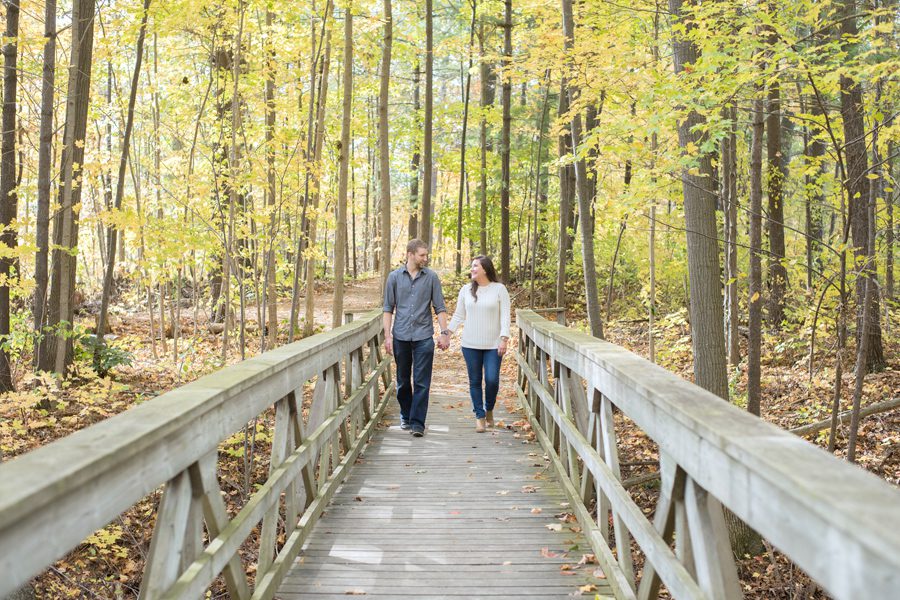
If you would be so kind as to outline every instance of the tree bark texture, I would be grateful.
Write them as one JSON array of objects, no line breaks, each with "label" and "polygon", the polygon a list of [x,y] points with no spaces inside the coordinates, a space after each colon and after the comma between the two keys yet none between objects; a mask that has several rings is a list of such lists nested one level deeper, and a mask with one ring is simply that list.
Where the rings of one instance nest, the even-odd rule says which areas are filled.
[{"label": "tree bark texture", "polygon": [[[322,176],[322,151],[324,143],[325,127],[325,117],[327,106],[331,52],[331,28],[326,31],[321,74],[319,78],[319,90],[316,114],[314,152],[313,160],[314,168],[313,187],[309,214],[308,253],[306,260],[306,283],[304,325],[304,336],[308,337],[314,334],[314,316],[316,264],[316,251],[318,220],[318,213],[321,196]],[[328,0],[326,4],[326,18],[332,17],[334,6],[332,1]]]},{"label": "tree bark texture", "polygon": [[51,184],[53,177],[53,143],[54,121],[56,31],[56,0],[46,0],[45,5],[44,43],[43,58],[40,131],[39,148],[36,229],[35,290],[33,306],[34,316],[34,328],[37,334],[34,355],[34,367],[40,367],[40,357],[44,354],[47,305],[49,246]]},{"label": "tree bark texture", "polygon": [[[696,172],[685,170],[682,174],[685,219],[687,234],[688,266],[690,285],[690,307],[695,383],[724,399],[728,399],[728,388],[723,318],[722,298],[716,217],[716,199],[713,187],[713,169],[709,154],[698,157]],[[681,119],[678,125],[679,146],[684,150],[691,145],[699,148],[702,144],[701,134],[696,130],[704,121],[702,116],[692,111]],[[680,74],[686,65],[692,65],[699,57],[699,51],[693,43],[676,35],[673,44],[674,67],[676,74]],[[681,17],[682,0],[669,0],[670,11],[676,20]]]},{"label": "tree bark texture", "polygon": [[70,334],[74,316],[74,302],[76,278],[76,257],[71,251],[77,249],[79,225],[75,207],[80,205],[82,188],[81,169],[83,162],[92,66],[95,0],[77,0],[73,5],[71,54],[67,98],[64,143],[62,158],[59,209],[55,216],[53,261],[48,321],[49,326],[56,329],[50,336],[40,363],[41,370],[51,370],[64,376],[73,358],[73,341]]},{"label": "tree bark texture", "polygon": [[353,5],[350,1],[345,8],[343,65],[342,114],[339,165],[339,186],[337,204],[337,218],[335,238],[334,265],[334,293],[332,311],[332,327],[337,328],[343,324],[344,275],[346,258],[347,218],[350,151],[350,136],[352,112],[353,80],[352,76],[353,66]]},{"label": "tree bark texture", "polygon": [[[571,258],[573,241],[571,233],[573,208],[575,203],[575,180],[574,166],[570,164],[562,164],[558,169],[560,194],[559,205],[558,261],[557,266],[556,303],[557,307],[565,307],[566,266]],[[557,115],[560,120],[568,112],[569,104],[566,77],[562,77]],[[571,154],[571,136],[564,132],[559,135],[558,142],[558,157],[564,157]]]},{"label": "tree bark texture", "polygon": [[504,0],[504,49],[503,54],[505,60],[502,71],[502,85],[501,102],[502,110],[501,151],[501,266],[500,279],[507,284],[511,281],[510,248],[510,189],[511,181],[510,177],[511,133],[511,84],[512,38],[512,0]]},{"label": "tree bark texture", "polygon": [[425,95],[424,118],[423,157],[422,211],[420,233],[422,239],[430,248],[432,241],[432,221],[431,217],[432,207],[433,173],[433,13],[432,0],[425,0],[425,27],[426,39],[425,62]]},{"label": "tree bark texture", "polygon": [[268,213],[268,230],[266,238],[265,279],[265,294],[267,306],[267,332],[260,337],[265,340],[265,347],[271,349],[277,345],[278,321],[276,274],[276,254],[275,250],[277,227],[279,218],[276,199],[277,191],[275,164],[275,142],[274,137],[276,117],[275,108],[275,89],[276,55],[274,45],[274,13],[267,8],[266,13],[266,24],[270,37],[266,42],[265,96],[266,110],[266,132],[265,136],[266,150],[266,202]]},{"label": "tree bark texture", "polygon": [[[603,339],[603,335],[594,252],[594,248],[590,190],[584,158],[577,158],[575,162],[576,188],[580,218],[586,305],[588,320],[592,336]],[[571,0],[561,0],[563,21],[564,48],[567,53],[571,53],[574,46],[574,20]],[[577,152],[581,143],[582,127],[580,114],[575,112],[570,123],[573,154]],[[578,92],[571,83],[567,88],[569,107],[573,106]]]},{"label": "tree bark texture", "polygon": [[[18,74],[17,69],[19,25],[19,0],[5,0],[6,24],[4,46],[2,128],[2,140],[0,144],[0,228],[0,245],[11,253],[15,251],[17,244],[17,230],[13,225],[18,209],[18,198],[16,176],[16,131]],[[11,254],[0,259],[0,338],[6,342],[11,332],[10,295],[11,282],[17,279],[18,262]],[[3,348],[0,352],[0,392],[13,390],[14,386],[11,359],[8,349]]]},{"label": "tree bark texture", "polygon": [[762,152],[765,121],[763,99],[756,99],[753,104],[752,117],[752,136],[750,158],[750,266],[749,270],[748,327],[749,331],[748,350],[748,395],[747,410],[759,417],[761,408],[761,355],[762,309],[763,300],[761,256],[762,252]]},{"label": "tree bark texture", "polygon": [[383,289],[392,266],[391,255],[391,189],[389,143],[388,136],[388,110],[391,54],[392,48],[392,9],[391,0],[384,0],[384,31],[380,80],[378,111],[378,139],[379,163],[381,231],[380,263],[381,269],[381,288]]},{"label": "tree bark texture", "polygon": [[768,319],[771,326],[779,330],[785,315],[785,296],[787,281],[787,271],[784,265],[785,251],[783,188],[785,177],[784,161],[782,155],[780,93],[779,81],[775,79],[769,84],[766,123],[767,144],[766,149],[767,166],[768,215],[767,228],[769,241],[768,278],[767,284],[769,289]]},{"label": "tree bark texture", "polygon": [[[845,148],[846,180],[844,184],[847,191],[851,223],[852,241],[859,264],[866,262],[869,232],[867,203],[869,190],[867,144],[864,121],[862,88],[860,84],[843,73],[840,77],[840,96]],[[882,370],[886,364],[882,345],[878,295],[873,294],[870,310],[866,361],[868,371]],[[845,38],[854,39],[858,36],[858,26],[855,18],[850,17],[856,10],[856,0],[845,0],[844,7],[845,18],[841,22],[841,33]],[[865,274],[861,273],[857,276],[856,291],[859,306],[865,305]],[[863,314],[858,310],[857,319],[857,344],[861,343],[859,337],[863,327]],[[875,262],[867,262],[874,278],[876,270]]]}]

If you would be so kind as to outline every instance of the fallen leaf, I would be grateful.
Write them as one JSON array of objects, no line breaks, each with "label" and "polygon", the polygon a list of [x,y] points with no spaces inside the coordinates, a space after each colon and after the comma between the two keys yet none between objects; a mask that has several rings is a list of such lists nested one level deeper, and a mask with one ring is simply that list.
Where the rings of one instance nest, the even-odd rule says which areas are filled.
[{"label": "fallen leaf", "polygon": [[583,554],[581,559],[578,564],[581,566],[587,564],[596,564],[596,558],[594,554]]},{"label": "fallen leaf", "polygon": [[545,558],[556,558],[562,556],[561,554],[553,551],[546,547],[542,547],[541,550],[541,556]]},{"label": "fallen leaf", "polygon": [[596,578],[601,579],[605,579],[606,575],[605,574],[601,568],[595,568],[592,574]]},{"label": "fallen leaf", "polygon": [[363,502],[363,498],[361,496],[357,496],[353,499],[358,502]]},{"label": "fallen leaf", "polygon": [[593,592],[597,590],[597,586],[593,584],[587,584],[579,587],[579,591],[583,592],[584,593],[589,592]]},{"label": "fallen leaf", "polygon": [[501,491],[497,491],[496,494],[499,495],[506,495],[509,493],[508,490],[503,490]]},{"label": "fallen leaf", "polygon": [[531,513],[534,514],[540,514],[542,511],[542,509],[538,507],[536,507],[531,509]]},{"label": "fallen leaf", "polygon": [[344,595],[367,595],[367,592],[366,592],[362,590],[348,590],[346,591],[345,591]]},{"label": "fallen leaf", "polygon": [[522,486],[522,490],[521,488],[522,493],[536,493],[538,489],[536,486],[526,485],[527,486]]},{"label": "fallen leaf", "polygon": [[544,526],[549,530],[559,532],[562,528],[562,524],[548,524]]}]

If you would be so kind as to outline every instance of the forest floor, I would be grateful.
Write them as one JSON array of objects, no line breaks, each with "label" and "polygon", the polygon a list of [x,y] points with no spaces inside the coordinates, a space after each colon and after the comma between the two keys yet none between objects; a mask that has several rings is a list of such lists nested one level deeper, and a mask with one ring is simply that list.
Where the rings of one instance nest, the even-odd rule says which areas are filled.
[{"label": "forest floor", "polygon": [[[151,340],[148,312],[123,303],[115,309],[114,344],[132,354],[131,365],[116,366],[109,377],[99,378],[85,360],[77,365],[74,376],[62,384],[49,375],[32,376],[28,356],[18,361],[18,391],[0,397],[0,447],[5,460],[74,432],[222,367],[222,335],[209,332],[203,310],[195,324],[192,308],[182,308],[177,353],[171,338]],[[33,582],[37,598],[136,598],[160,494],[158,490],[93,536]],[[763,418],[787,429],[829,417],[834,358],[822,353],[810,378],[805,338],[799,333],[767,336],[763,369]],[[761,554],[739,560],[739,573],[746,597],[762,599],[826,598],[802,572],[769,544]],[[894,485],[900,485],[900,409],[865,418],[860,424],[859,465]],[[657,331],[658,363],[688,379],[692,375],[689,326],[683,310],[660,318]],[[647,475],[656,469],[656,445],[619,414],[617,426],[626,478]],[[250,463],[250,482],[245,478],[246,458],[220,462],[222,484],[230,513],[235,514],[247,499],[252,481],[264,481],[268,466],[262,458]],[[884,336],[889,367],[866,378],[863,406],[896,397],[900,388],[897,335]],[[433,389],[465,396],[468,388],[458,338],[454,338],[450,350],[436,353]],[[648,356],[647,322],[635,321],[606,323],[607,339],[643,356]],[[344,304],[347,311],[378,308],[380,293],[377,277],[348,282]],[[512,411],[517,410],[515,361],[510,357],[503,361],[500,400]],[[316,292],[314,313],[318,332],[331,326],[332,288],[320,285]],[[651,519],[659,486],[652,479],[629,490]],[[259,351],[259,328],[255,322],[256,308],[248,307],[244,355],[251,356]],[[849,408],[853,382],[851,357],[845,365],[844,409]],[[745,373],[734,372],[732,390],[739,405],[745,393]],[[285,343],[290,300],[281,299],[278,312],[285,324],[279,334],[279,343]],[[222,444],[240,455],[245,433],[239,432]],[[226,364],[238,362],[242,355],[233,334]],[[827,431],[807,437],[812,442],[827,448]],[[835,455],[843,458],[846,452],[846,435],[839,435]],[[254,566],[252,543],[243,547],[244,564]],[[446,284],[445,293],[450,311],[456,296],[454,284]],[[527,423],[523,420],[497,425],[515,427],[529,436]],[[50,399],[51,411],[40,410],[38,402]],[[584,327],[577,314],[570,324]],[[83,325],[91,325],[93,317],[84,315]],[[265,447],[259,447],[258,456],[265,456]]]}]

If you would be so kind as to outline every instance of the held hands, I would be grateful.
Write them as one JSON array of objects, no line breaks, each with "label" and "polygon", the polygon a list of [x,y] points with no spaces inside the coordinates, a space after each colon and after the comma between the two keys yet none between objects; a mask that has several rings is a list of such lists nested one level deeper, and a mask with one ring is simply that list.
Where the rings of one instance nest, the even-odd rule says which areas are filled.
[{"label": "held hands", "polygon": [[449,333],[443,333],[438,336],[437,347],[443,351],[449,349],[450,343],[450,337]]},{"label": "held hands", "polygon": [[393,341],[392,337],[386,335],[385,339],[384,344],[387,355],[393,355]]},{"label": "held hands", "polygon": [[506,338],[501,338],[497,351],[499,356],[503,357],[507,351],[508,346],[508,342]]}]

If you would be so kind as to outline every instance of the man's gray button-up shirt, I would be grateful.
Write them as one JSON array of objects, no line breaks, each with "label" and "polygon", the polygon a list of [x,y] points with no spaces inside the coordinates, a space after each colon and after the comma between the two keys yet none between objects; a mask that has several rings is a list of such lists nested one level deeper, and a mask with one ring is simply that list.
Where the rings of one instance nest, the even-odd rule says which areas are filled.
[{"label": "man's gray button-up shirt", "polygon": [[427,268],[420,270],[415,278],[412,278],[405,265],[389,273],[384,294],[384,312],[394,313],[392,333],[395,339],[403,341],[418,341],[430,338],[435,334],[431,313],[432,306],[435,313],[447,312],[439,278],[435,272]]}]

